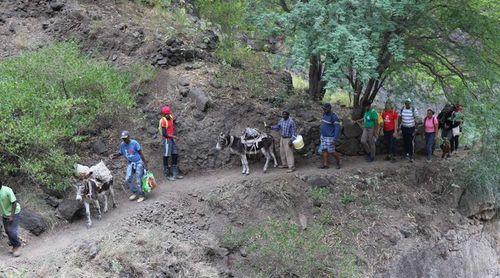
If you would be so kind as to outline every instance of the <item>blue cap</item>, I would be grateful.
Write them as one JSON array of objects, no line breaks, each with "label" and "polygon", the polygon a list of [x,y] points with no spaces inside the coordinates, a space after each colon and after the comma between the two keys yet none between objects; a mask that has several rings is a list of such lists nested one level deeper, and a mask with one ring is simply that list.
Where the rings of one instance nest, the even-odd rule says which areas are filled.
[{"label": "blue cap", "polygon": [[329,103],[324,103],[322,107],[324,108],[322,109],[330,110],[332,107],[333,106]]},{"label": "blue cap", "polygon": [[122,131],[121,134],[121,139],[129,138],[129,132],[125,130],[126,131]]}]

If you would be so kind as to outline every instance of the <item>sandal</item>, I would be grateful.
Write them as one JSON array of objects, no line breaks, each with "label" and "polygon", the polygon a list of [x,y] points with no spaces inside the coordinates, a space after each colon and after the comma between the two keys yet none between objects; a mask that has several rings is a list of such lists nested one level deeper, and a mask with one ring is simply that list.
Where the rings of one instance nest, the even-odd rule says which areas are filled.
[{"label": "sandal", "polygon": [[328,169],[329,167],[330,166],[322,165],[317,168],[322,169]]}]

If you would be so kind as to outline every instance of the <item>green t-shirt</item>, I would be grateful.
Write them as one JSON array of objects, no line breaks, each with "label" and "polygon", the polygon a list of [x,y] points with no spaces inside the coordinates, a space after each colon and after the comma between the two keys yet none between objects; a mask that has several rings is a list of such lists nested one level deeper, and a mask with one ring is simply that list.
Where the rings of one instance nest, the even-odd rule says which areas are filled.
[{"label": "green t-shirt", "polygon": [[[18,201],[17,200],[12,189],[6,186],[2,186],[0,190],[0,211],[3,217],[7,217],[11,216],[12,210],[12,203],[16,201]],[[19,202],[16,207],[16,211],[15,212],[16,214],[20,212],[21,208],[19,204]]]},{"label": "green t-shirt", "polygon": [[375,124],[378,119],[378,114],[374,108],[371,109],[365,112],[364,117],[364,127],[367,128],[374,128],[375,126]]}]

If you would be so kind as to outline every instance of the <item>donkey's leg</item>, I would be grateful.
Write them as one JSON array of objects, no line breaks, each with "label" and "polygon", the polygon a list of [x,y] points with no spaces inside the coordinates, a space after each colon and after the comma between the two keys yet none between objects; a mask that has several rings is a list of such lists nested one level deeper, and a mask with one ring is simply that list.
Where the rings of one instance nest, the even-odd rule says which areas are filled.
[{"label": "donkey's leg", "polygon": [[103,195],[105,196],[103,196],[104,198],[104,206],[103,213],[106,213],[108,210],[108,194],[106,191]]},{"label": "donkey's leg", "polygon": [[100,206],[99,201],[97,198],[95,201],[94,199],[94,204],[98,212],[98,219],[100,220],[102,217],[101,209]]},{"label": "donkey's leg", "polygon": [[263,171],[265,174],[267,171],[269,162],[271,157],[268,150],[267,150],[263,148],[262,151],[262,152],[264,155],[266,159]]},{"label": "donkey's leg", "polygon": [[272,151],[271,149],[270,154],[273,159],[274,163],[274,164],[275,169],[278,165],[277,159],[275,155],[274,146],[272,146]]},{"label": "donkey's leg", "polygon": [[112,186],[110,186],[109,191],[110,195],[112,199],[112,208],[116,208],[117,207],[115,198],[115,194],[114,190]]},{"label": "donkey's leg", "polygon": [[245,166],[245,173],[243,174],[248,175],[250,174],[248,173],[250,173],[248,160],[246,155],[243,155],[243,158]]},{"label": "donkey's leg", "polygon": [[85,200],[84,199],[84,204],[85,212],[87,220],[87,226],[89,229],[92,225],[91,217],[90,212],[90,207],[89,203]]},{"label": "donkey's leg", "polygon": [[272,138],[272,143],[270,147],[270,151],[269,151],[272,157],[274,162],[274,166],[275,168],[279,166],[278,165],[277,159],[275,154],[276,152],[275,144],[275,140],[273,139]]},{"label": "donkey's leg", "polygon": [[245,157],[246,159],[245,155],[241,155],[240,159],[241,157],[242,169],[242,174],[245,174],[246,172]]}]

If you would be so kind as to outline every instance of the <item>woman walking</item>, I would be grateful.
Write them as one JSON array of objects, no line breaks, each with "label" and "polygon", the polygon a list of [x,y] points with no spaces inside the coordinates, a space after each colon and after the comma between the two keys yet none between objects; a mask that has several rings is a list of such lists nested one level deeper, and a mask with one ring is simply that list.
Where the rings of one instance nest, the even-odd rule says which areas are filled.
[{"label": "woman walking", "polygon": [[430,109],[427,110],[427,115],[424,119],[425,138],[426,142],[427,161],[430,162],[432,157],[435,140],[435,137],[439,127],[439,123],[437,118],[434,115],[434,111]]}]

